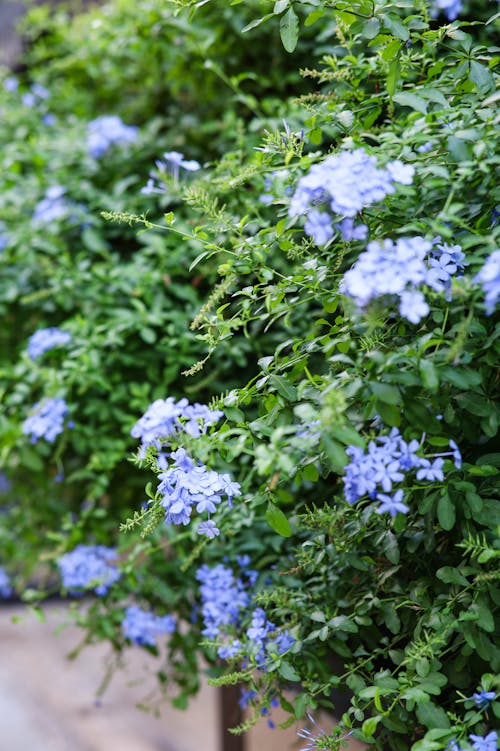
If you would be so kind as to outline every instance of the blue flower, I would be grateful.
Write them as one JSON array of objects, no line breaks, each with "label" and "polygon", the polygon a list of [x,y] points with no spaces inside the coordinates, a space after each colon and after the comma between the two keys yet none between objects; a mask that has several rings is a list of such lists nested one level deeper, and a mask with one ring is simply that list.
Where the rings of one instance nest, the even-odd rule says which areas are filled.
[{"label": "blue flower", "polygon": [[212,539],[220,534],[220,531],[212,520],[208,520],[200,523],[197,530],[199,534],[206,536],[210,539]]},{"label": "blue flower", "polygon": [[422,463],[421,467],[417,470],[416,475],[417,480],[438,481],[444,481],[444,475],[442,468],[444,464],[444,460],[440,458],[436,458],[432,463],[427,460],[423,460],[425,464]]},{"label": "blue flower", "polygon": [[404,441],[397,428],[393,428],[388,435],[378,437],[370,442],[366,453],[358,446],[347,446],[346,453],[351,461],[346,465],[343,479],[345,500],[350,504],[354,503],[364,496],[379,500],[381,504],[376,513],[388,512],[393,517],[399,512],[407,514],[408,508],[403,502],[403,491],[399,488],[392,496],[386,494],[393,489],[393,485],[404,481],[408,473],[416,471],[417,479],[431,482],[444,480],[443,466],[445,461],[440,456],[452,456],[461,460],[460,453],[455,442],[449,442],[453,451],[433,457],[433,461],[416,453],[421,446],[422,441],[413,440],[409,442]]},{"label": "blue flower", "polygon": [[359,307],[365,307],[373,300],[386,296],[399,297],[399,313],[412,323],[417,324],[429,313],[429,306],[420,288],[426,284],[437,292],[445,292],[445,299],[450,299],[451,276],[464,267],[464,254],[459,246],[451,246],[441,243],[439,236],[432,243],[421,237],[399,238],[395,243],[391,240],[373,241],[368,244],[365,252],[361,253],[353,267],[346,272],[339,290],[353,299]]},{"label": "blue flower", "polygon": [[429,312],[429,307],[422,292],[418,290],[404,290],[400,296],[399,311],[401,316],[414,324],[419,323]]},{"label": "blue flower", "polygon": [[170,615],[159,616],[149,611],[144,610],[135,605],[131,605],[126,610],[122,624],[122,628],[124,636],[136,644],[144,646],[155,646],[158,636],[165,633],[169,634],[175,632],[176,626],[174,617]]},{"label": "blue flower", "polygon": [[22,432],[26,435],[30,435],[31,442],[35,443],[39,438],[43,438],[52,444],[55,439],[63,430],[64,426],[64,419],[68,411],[65,399],[47,398],[33,405],[31,414],[24,422],[22,426]]},{"label": "blue flower", "polygon": [[70,212],[71,207],[64,197],[66,190],[63,186],[57,185],[48,188],[43,199],[40,200],[35,206],[32,218],[33,225],[47,224],[56,220],[67,217]]},{"label": "blue flower", "polygon": [[97,595],[104,595],[115,582],[122,576],[116,565],[117,554],[116,549],[100,545],[86,545],[80,544],[74,550],[63,555],[57,561],[64,588],[72,593],[77,593],[83,589],[93,589]]},{"label": "blue flower", "polygon": [[89,155],[95,159],[101,158],[108,150],[112,146],[116,144],[134,142],[137,138],[138,132],[138,128],[134,126],[128,126],[123,123],[120,117],[113,115],[101,116],[88,123],[87,130],[87,144]]},{"label": "blue flower", "polygon": [[365,207],[382,200],[389,194],[394,193],[394,183],[410,184],[413,178],[414,168],[397,160],[388,164],[385,168],[379,168],[375,157],[366,153],[364,149],[360,148],[353,151],[343,151],[329,156],[321,162],[312,165],[308,174],[299,179],[289,207],[289,215],[293,217],[306,214],[305,233],[313,237],[317,244],[324,244],[331,236],[330,230],[331,224],[326,221],[330,212],[346,218],[352,218]]},{"label": "blue flower", "polygon": [[33,361],[46,352],[58,346],[64,346],[71,341],[71,334],[56,327],[48,327],[50,328],[40,329],[33,334],[29,339],[28,344],[28,354]]},{"label": "blue flower", "polygon": [[140,438],[142,442],[139,456],[144,457],[147,447],[153,446],[160,450],[163,440],[180,432],[185,432],[194,437],[198,437],[207,430],[208,426],[214,424],[223,416],[223,412],[219,410],[211,410],[204,405],[197,403],[190,405],[185,397],[177,402],[169,396],[166,400],[158,399],[149,406],[146,412],[133,427],[131,431],[133,437]]},{"label": "blue flower", "polygon": [[455,20],[462,11],[462,0],[431,0],[431,16],[436,17],[441,11],[445,14],[449,21]]},{"label": "blue flower", "polygon": [[403,496],[403,492],[400,488],[391,496],[384,494],[377,494],[377,498],[381,503],[381,504],[375,513],[389,513],[391,517],[395,517],[399,513],[407,514],[410,508],[402,502]]},{"label": "blue flower", "polygon": [[368,227],[364,224],[360,224],[354,227],[354,220],[351,218],[345,218],[338,224],[334,226],[341,232],[342,238],[346,243],[352,240],[365,240],[368,234]]},{"label": "blue flower", "polygon": [[497,744],[498,736],[496,731],[491,731],[487,736],[483,737],[477,735],[471,734],[469,737],[471,742],[473,746],[474,751],[497,751]]},{"label": "blue flower", "polygon": [[165,152],[163,155],[163,159],[175,169],[180,167],[188,171],[196,171],[200,169],[200,165],[197,161],[193,160],[186,160],[183,154],[179,152],[175,151]]},{"label": "blue flower", "polygon": [[[157,491],[163,496],[161,503],[167,513],[165,519],[167,523],[188,525],[194,505],[198,513],[213,513],[221,502],[224,494],[231,505],[234,496],[241,493],[239,484],[231,481],[230,477],[225,474],[221,474],[209,469],[201,463],[195,464],[189,457],[184,449],[180,448],[170,454],[173,464],[165,471],[159,474],[160,483]],[[198,532],[212,538],[219,533],[214,523],[206,523],[199,528]]]},{"label": "blue flower", "polygon": [[157,172],[151,172],[146,186],[141,189],[141,193],[146,194],[150,194],[154,193],[163,194],[167,188],[167,184],[164,179],[167,172],[171,173],[176,184],[178,183],[180,168],[191,172],[200,170],[201,166],[196,160],[186,160],[181,152],[174,151],[163,153],[163,161],[158,159],[155,163]]},{"label": "blue flower", "polygon": [[469,698],[475,702],[476,706],[482,709],[488,706],[490,702],[496,700],[496,693],[492,691],[487,691],[483,690],[473,694],[473,696]]},{"label": "blue flower", "polygon": [[307,235],[311,237],[317,245],[325,245],[334,235],[330,214],[313,209],[308,212],[306,221],[304,225],[304,229]]},{"label": "blue flower", "polygon": [[462,465],[462,458],[461,453],[455,441],[449,440],[449,445],[452,450],[453,459],[457,469],[460,469]]},{"label": "blue flower", "polygon": [[0,597],[7,599],[12,595],[13,591],[12,587],[10,583],[10,579],[2,566],[0,566]]},{"label": "blue flower", "polygon": [[9,76],[3,80],[3,87],[6,91],[11,92],[13,92],[17,90],[19,86],[19,83],[18,79],[13,76]]},{"label": "blue flower", "polygon": [[500,248],[491,253],[478,274],[474,278],[475,284],[480,283],[483,289],[485,296],[485,303],[487,314],[492,315],[500,297]]},{"label": "blue flower", "polygon": [[230,568],[219,564],[211,568],[206,565],[199,567],[196,573],[197,580],[201,583],[200,592],[202,603],[201,609],[204,627],[201,633],[211,639],[227,639],[228,626],[239,626],[242,613],[246,610],[250,602],[250,596],[242,579],[235,576]]}]

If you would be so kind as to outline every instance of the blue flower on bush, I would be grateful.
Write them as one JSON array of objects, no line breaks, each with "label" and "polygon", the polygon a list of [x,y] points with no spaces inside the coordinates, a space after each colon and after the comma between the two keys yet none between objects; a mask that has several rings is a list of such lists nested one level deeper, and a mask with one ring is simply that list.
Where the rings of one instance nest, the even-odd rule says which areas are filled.
[{"label": "blue flower on bush", "polygon": [[141,193],[148,195],[154,193],[163,194],[167,189],[167,184],[164,179],[167,172],[173,176],[175,184],[178,183],[180,168],[190,172],[199,170],[201,166],[196,160],[186,160],[181,152],[173,151],[163,153],[163,161],[159,160],[155,162],[157,172],[151,172],[147,184],[141,189]]},{"label": "blue flower on bush", "polygon": [[9,76],[3,80],[3,87],[6,91],[11,92],[13,92],[17,90],[19,86],[19,82],[17,78],[13,76]]},{"label": "blue flower on bush", "polygon": [[474,701],[477,707],[482,709],[488,706],[490,702],[496,700],[496,693],[492,691],[487,691],[483,690],[475,693],[469,699]]},{"label": "blue flower on bush", "polygon": [[115,115],[105,115],[97,118],[88,123],[87,130],[87,144],[89,155],[95,159],[101,158],[113,144],[134,142],[137,138],[138,132],[138,128],[134,126],[129,126],[124,124],[119,116]]},{"label": "blue flower on bush", "polygon": [[33,361],[46,352],[58,346],[64,346],[71,341],[71,334],[56,327],[48,327],[50,328],[40,329],[33,334],[29,339],[28,344],[28,354]]},{"label": "blue flower on bush", "polygon": [[451,281],[451,276],[463,268],[464,255],[459,246],[449,246],[442,243],[438,237],[432,242],[418,236],[397,239],[396,243],[389,239],[369,243],[352,268],[345,273],[340,289],[344,293],[353,298],[359,307],[365,307],[373,300],[386,296],[399,297],[399,313],[412,323],[417,324],[429,311],[429,307],[419,287],[426,285],[438,292],[444,292],[447,299]]},{"label": "blue flower on bush", "polygon": [[204,623],[203,635],[222,643],[218,648],[218,655],[224,659],[239,657],[243,659],[252,659],[260,668],[265,669],[268,659],[276,654],[281,655],[295,643],[295,639],[287,630],[279,631],[273,623],[268,620],[264,609],[257,607],[252,614],[251,623],[242,634],[242,622],[252,601],[252,590],[256,577],[256,572],[246,569],[247,559],[239,558],[242,573],[241,577],[236,577],[230,568],[221,564],[211,568],[205,564],[198,569],[196,576],[201,583],[200,590],[202,601],[202,615]]},{"label": "blue flower on bush", "polygon": [[[163,497],[161,503],[166,512],[166,523],[187,525],[190,520],[192,509],[195,506],[198,513],[214,513],[217,506],[221,503],[223,494],[231,506],[233,498],[241,493],[239,484],[235,482],[226,474],[221,474],[209,469],[201,463],[195,464],[189,457],[184,449],[180,448],[170,454],[173,464],[169,466],[167,470],[159,474],[160,483],[157,490]],[[219,533],[215,524],[205,522],[200,525],[197,532],[212,538]]]},{"label": "blue flower on bush", "polygon": [[377,494],[376,498],[381,504],[377,510],[377,513],[389,513],[391,517],[395,517],[399,513],[405,514],[409,511],[409,507],[402,502],[403,496],[403,490],[399,489],[391,496],[384,494]]},{"label": "blue flower on bush", "polygon": [[59,185],[54,185],[47,189],[44,197],[36,204],[32,218],[33,225],[46,224],[58,219],[68,216],[71,208],[64,196],[67,189]]},{"label": "blue flower on bush", "polygon": [[481,284],[485,297],[485,303],[487,314],[492,315],[500,297],[500,248],[491,253],[478,274],[474,277],[474,282]]},{"label": "blue flower on bush", "polygon": [[0,566],[0,597],[7,599],[12,595],[13,591],[12,587],[10,583],[10,579],[2,566]]},{"label": "blue flower on bush", "polygon": [[97,595],[105,595],[111,586],[121,577],[121,573],[116,566],[117,552],[115,548],[111,548],[101,545],[86,545],[80,544],[72,551],[61,556],[57,562],[60,572],[64,588],[74,594],[86,589],[93,589]]},{"label": "blue flower on bush", "polygon": [[432,0],[431,7],[431,14],[434,18],[441,12],[445,14],[449,21],[455,20],[462,11],[462,0]]},{"label": "blue flower on bush", "polygon": [[449,442],[452,451],[433,456],[433,463],[426,457],[420,456],[416,453],[424,440],[405,442],[397,428],[393,428],[388,436],[380,436],[370,442],[365,453],[362,448],[352,445],[345,450],[351,460],[345,468],[345,475],[343,479],[345,498],[350,505],[366,495],[371,499],[380,501],[377,513],[388,512],[393,518],[398,512],[407,513],[409,509],[403,502],[404,494],[401,487],[390,495],[395,483],[404,482],[409,472],[415,471],[417,480],[434,481],[444,481],[444,474],[442,470],[444,463],[443,456],[452,457],[457,468],[461,467],[461,456],[455,442]]},{"label": "blue flower on bush", "polygon": [[364,208],[384,199],[387,195],[394,192],[394,183],[411,184],[413,178],[414,168],[398,160],[391,162],[384,168],[379,168],[375,157],[366,153],[364,149],[360,148],[353,151],[343,151],[328,157],[321,162],[312,165],[308,174],[299,179],[289,207],[289,215],[293,217],[306,214],[305,232],[319,245],[324,244],[334,235],[330,213],[346,218],[352,218]]},{"label": "blue flower on bush", "polygon": [[487,736],[483,737],[473,734],[469,735],[474,751],[497,751],[497,747],[498,735],[496,731],[491,731]]},{"label": "blue flower on bush", "polygon": [[65,400],[56,398],[45,398],[33,406],[31,414],[24,422],[22,426],[22,431],[25,435],[29,435],[31,443],[35,443],[38,439],[42,438],[52,443],[59,434],[63,431],[64,425],[64,419],[67,414],[68,410]]},{"label": "blue flower on bush", "polygon": [[236,577],[230,568],[221,564],[211,567],[205,564],[196,571],[196,577],[200,584],[200,594],[202,602],[201,610],[204,626],[202,634],[211,639],[222,639],[225,635],[228,626],[239,626],[242,614],[246,611],[250,603],[250,595],[242,578]]},{"label": "blue flower on bush", "polygon": [[136,438],[140,438],[142,442],[139,456],[144,457],[147,447],[153,446],[160,450],[163,440],[179,432],[184,432],[193,437],[197,437],[206,432],[208,426],[215,423],[223,416],[223,412],[219,410],[212,410],[204,405],[197,403],[191,405],[185,397],[176,402],[171,396],[164,400],[158,399],[149,406],[146,412],[138,421],[131,430],[131,435]]},{"label": "blue flower on bush", "polygon": [[177,627],[173,615],[158,616],[135,605],[131,605],[126,609],[122,624],[122,628],[124,636],[136,644],[144,646],[156,646],[157,637],[161,634],[173,633]]}]

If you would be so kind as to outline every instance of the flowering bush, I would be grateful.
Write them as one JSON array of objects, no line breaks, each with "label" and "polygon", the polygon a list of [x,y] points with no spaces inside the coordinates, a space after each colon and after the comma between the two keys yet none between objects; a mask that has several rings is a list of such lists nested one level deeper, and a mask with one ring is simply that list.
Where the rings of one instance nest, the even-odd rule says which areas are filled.
[{"label": "flowering bush", "polygon": [[[260,4],[167,4],[95,10],[70,22],[33,11],[48,31],[31,49],[27,80],[4,79],[5,120],[0,137],[6,145],[2,184],[0,306],[11,325],[0,333],[5,362],[0,377],[6,408],[0,423],[4,469],[0,592],[35,600],[61,588],[70,595],[94,590],[98,597],[73,608],[90,641],[106,638],[117,651],[136,644],[155,652],[168,635],[169,668],[160,685],[177,686],[177,707],[198,688],[199,654],[210,664],[213,684],[241,683],[247,715],[242,731],[279,701],[293,720],[324,706],[339,714],[339,728],[302,730],[308,751],[339,748],[350,734],[383,751],[493,751],[498,741],[500,651],[497,645],[499,531],[499,273],[497,77],[493,32],[498,22],[487,3],[290,2],[259,16]],[[124,80],[121,46],[108,43],[116,34],[133,35],[145,58],[134,57]],[[62,69],[61,92],[75,89],[71,110],[50,92]],[[159,98],[166,68],[171,104]],[[80,37],[89,41],[81,56],[72,47]],[[95,83],[84,100],[81,82]],[[177,44],[160,41],[162,27]],[[42,550],[48,569],[37,566]],[[180,49],[193,58],[184,66]]]}]

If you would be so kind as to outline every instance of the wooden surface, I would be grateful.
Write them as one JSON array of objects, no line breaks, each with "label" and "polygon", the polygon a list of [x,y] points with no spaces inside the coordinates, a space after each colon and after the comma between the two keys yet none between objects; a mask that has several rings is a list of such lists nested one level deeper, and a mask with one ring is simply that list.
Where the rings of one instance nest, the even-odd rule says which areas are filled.
[{"label": "wooden surface", "polygon": [[[65,656],[80,643],[83,632],[71,625],[56,636],[54,632],[68,620],[63,607],[50,605],[46,610],[46,623],[40,623],[33,614],[19,607],[1,605],[0,613],[0,751],[221,751],[220,736],[219,690],[205,684],[186,712],[175,710],[167,703],[162,704],[160,718],[139,710],[135,706],[146,699],[155,685],[154,673],[158,666],[158,662],[142,649],[133,647],[127,650],[125,667],[115,675],[100,705],[96,705],[95,697],[109,653],[107,645],[98,645],[85,649],[76,660],[71,661]],[[263,719],[245,738],[245,751],[297,751],[305,744],[297,736],[298,724],[286,730],[270,730]],[[277,723],[285,719],[279,710],[273,710],[273,719]],[[330,718],[322,718],[321,722],[327,731],[331,725]],[[359,751],[363,747],[353,743],[349,751]],[[19,623],[11,623],[12,616],[22,618]]]}]

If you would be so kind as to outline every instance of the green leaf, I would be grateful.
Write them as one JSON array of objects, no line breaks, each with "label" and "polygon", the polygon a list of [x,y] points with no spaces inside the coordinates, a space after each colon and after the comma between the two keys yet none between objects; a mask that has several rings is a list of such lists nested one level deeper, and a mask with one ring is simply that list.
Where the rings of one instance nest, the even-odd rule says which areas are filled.
[{"label": "green leaf", "polygon": [[396,91],[398,81],[399,81],[401,72],[399,56],[389,63],[389,69],[388,74],[386,80],[386,86],[389,96],[393,96]]},{"label": "green leaf", "polygon": [[386,383],[378,382],[370,382],[369,385],[370,389],[379,401],[392,405],[396,405],[400,403],[401,399],[401,395],[399,389],[395,386]]},{"label": "green leaf", "polygon": [[383,26],[391,32],[394,36],[403,41],[408,41],[410,34],[408,28],[404,25],[398,15],[391,13],[387,14],[381,14],[380,18],[382,19]]},{"label": "green leaf", "polygon": [[398,54],[401,48],[401,43],[397,40],[393,40],[385,46],[381,53],[382,60],[389,61],[394,60]]},{"label": "green leaf", "polygon": [[266,518],[269,525],[275,532],[284,537],[289,537],[292,533],[290,525],[288,520],[284,513],[276,506],[271,502],[269,501],[266,512]]},{"label": "green leaf", "polygon": [[469,583],[467,579],[461,574],[459,570],[453,567],[447,566],[439,569],[436,573],[437,578],[445,583],[458,584],[456,585],[468,586]]},{"label": "green leaf", "polygon": [[273,11],[274,15],[279,15],[285,11],[288,7],[290,4],[290,0],[276,0]]},{"label": "green leaf", "polygon": [[322,444],[330,463],[330,467],[336,472],[341,472],[348,462],[349,461],[343,446],[338,442],[326,435],[322,435]]},{"label": "green leaf", "polygon": [[362,436],[350,425],[345,424],[343,425],[335,425],[329,426],[329,433],[336,439],[345,445],[355,445],[365,449],[366,445],[366,442]]},{"label": "green leaf", "polygon": [[449,531],[454,527],[456,518],[456,513],[454,504],[447,493],[446,493],[440,497],[437,506],[437,515],[439,523],[444,530]]},{"label": "green leaf", "polygon": [[312,25],[324,15],[324,8],[318,8],[309,13],[305,20],[304,25],[307,27]]},{"label": "green leaf", "polygon": [[292,53],[295,49],[298,41],[299,21],[292,5],[288,10],[281,18],[280,23],[280,35],[283,46],[287,52]]},{"label": "green leaf", "polygon": [[241,31],[241,33],[245,33],[257,27],[271,18],[275,15],[272,13],[264,16],[251,22],[244,27]]},{"label": "green leaf", "polygon": [[440,371],[442,379],[463,390],[468,390],[470,387],[479,385],[482,381],[482,376],[481,371],[464,368],[443,367]]},{"label": "green leaf", "polygon": [[279,674],[286,680],[292,682],[300,682],[301,678],[300,674],[286,661],[282,661],[278,668]]},{"label": "green leaf", "polygon": [[431,729],[434,728],[450,728],[450,722],[445,711],[431,702],[425,702],[416,706],[416,711],[417,717],[422,724]]},{"label": "green leaf", "polygon": [[280,395],[284,397],[288,401],[297,401],[297,390],[294,385],[289,382],[286,378],[282,376],[278,376],[273,374],[269,378],[269,384],[273,386]]},{"label": "green leaf", "polygon": [[340,615],[334,617],[328,621],[328,625],[333,629],[346,632],[355,633],[359,631],[358,627],[348,616],[344,615]]},{"label": "green leaf", "polygon": [[420,376],[421,376],[424,387],[435,393],[439,386],[439,375],[432,361],[428,360],[421,360],[419,364]]},{"label": "green leaf", "polygon": [[388,404],[384,402],[377,400],[376,405],[377,410],[385,424],[391,427],[398,427],[401,422],[401,414],[399,408],[393,405]]},{"label": "green leaf", "polygon": [[474,60],[472,60],[470,66],[469,79],[476,87],[480,94],[484,95],[495,91],[495,80],[492,74],[486,67]]},{"label": "green leaf", "polygon": [[372,737],[377,727],[377,726],[381,719],[381,716],[374,716],[364,721],[361,729],[364,736],[368,738]]},{"label": "green leaf", "polygon": [[426,114],[428,105],[426,101],[418,96],[418,95],[411,92],[406,92],[406,91],[394,95],[393,99],[400,105],[405,106],[422,113],[422,114]]},{"label": "green leaf", "polygon": [[364,38],[369,40],[374,39],[377,35],[380,29],[380,22],[377,18],[373,17],[365,21],[362,25],[362,29],[361,33]]}]

